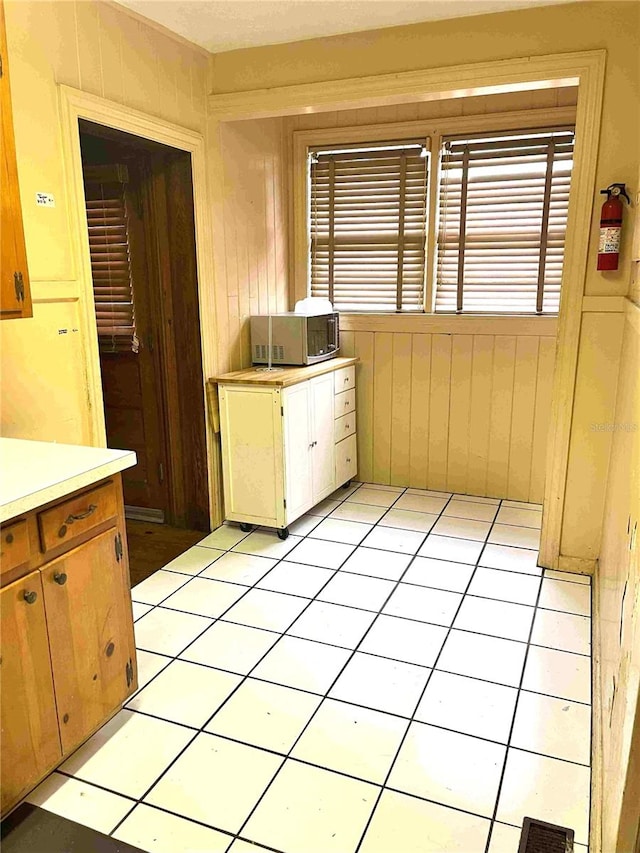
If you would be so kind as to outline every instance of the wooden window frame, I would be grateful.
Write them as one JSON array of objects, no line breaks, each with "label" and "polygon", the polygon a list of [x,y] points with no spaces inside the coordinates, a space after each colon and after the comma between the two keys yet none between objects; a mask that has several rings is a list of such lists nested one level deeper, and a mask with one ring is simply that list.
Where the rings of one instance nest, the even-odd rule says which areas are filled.
[{"label": "wooden window frame", "polygon": [[[532,130],[558,125],[574,124],[576,119],[576,106],[536,109],[479,115],[369,125],[298,131],[292,133],[291,153],[293,201],[292,208],[292,226],[293,246],[292,255],[293,301],[305,298],[308,294],[310,240],[309,235],[309,188],[308,153],[310,149],[340,145],[377,143],[390,139],[427,139],[431,155],[429,171],[424,299],[423,304],[424,313],[414,312],[388,312],[390,316],[413,313],[417,316],[434,316],[437,254],[437,218],[440,177],[439,151],[444,137],[464,134]],[[483,318],[506,315],[482,314]],[[530,315],[511,314],[506,316],[518,317]],[[475,316],[474,312],[463,312],[467,316]],[[354,315],[362,312],[347,312]]]}]

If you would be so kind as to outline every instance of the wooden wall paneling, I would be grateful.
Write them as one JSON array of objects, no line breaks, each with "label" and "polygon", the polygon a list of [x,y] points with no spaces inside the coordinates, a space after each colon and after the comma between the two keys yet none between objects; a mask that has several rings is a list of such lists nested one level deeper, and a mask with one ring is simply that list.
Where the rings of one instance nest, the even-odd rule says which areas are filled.
[{"label": "wooden wall paneling", "polygon": [[513,394],[507,490],[510,499],[524,501],[528,500],[530,488],[531,461],[538,367],[539,337],[518,337],[516,343],[516,361],[514,373],[514,389]]},{"label": "wooden wall paneling", "polygon": [[391,460],[391,418],[393,370],[393,333],[376,333],[374,345],[373,450],[373,481],[382,484],[389,484],[390,480]]},{"label": "wooden wall paneling", "polygon": [[[123,90],[131,106],[155,114],[160,113],[160,88],[152,32],[140,22],[128,16],[123,16],[121,24],[121,46],[123,81]],[[191,96],[187,102],[191,105]]]},{"label": "wooden wall paneling", "polygon": [[275,246],[276,241],[271,240],[270,235],[274,234],[275,218],[275,207],[276,201],[274,197],[273,178],[274,165],[271,157],[265,152],[263,163],[265,175],[265,192],[257,201],[261,208],[260,213],[264,223],[261,235],[256,235],[260,241],[259,250],[267,260],[266,265],[259,265],[256,270],[258,303],[258,308],[255,313],[261,314],[280,310],[277,305],[277,297],[271,298],[269,282],[275,280],[276,271]]},{"label": "wooden wall paneling", "polygon": [[487,466],[487,495],[503,496],[507,493],[510,436],[516,345],[516,338],[512,336],[496,336],[493,365],[491,405],[491,421],[488,461]]},{"label": "wooden wall paneling", "polygon": [[162,34],[158,30],[155,34],[155,51],[159,75],[163,71],[167,78],[166,82],[162,84],[161,93],[161,108],[163,116],[171,120],[176,120],[180,113],[181,101],[178,91],[178,82],[179,78],[183,88],[187,83],[191,87],[191,75],[187,64],[181,62],[181,45],[171,38]]},{"label": "wooden wall paneling", "polygon": [[349,357],[355,357],[355,332],[340,332],[340,356]]},{"label": "wooden wall paneling", "polygon": [[354,332],[354,353],[360,360],[356,368],[356,391],[358,458],[359,479],[365,482],[371,482],[373,478],[373,448],[375,431],[374,410],[374,380],[375,334],[370,332]]},{"label": "wooden wall paneling", "polygon": [[473,335],[473,344],[470,406],[469,411],[469,435],[467,469],[467,490],[469,494],[485,496],[487,487],[487,468],[491,421],[491,410],[490,405],[492,393],[494,342],[494,335]]},{"label": "wooden wall paneling", "polygon": [[538,365],[535,406],[535,413],[533,429],[531,455],[531,468],[529,482],[529,494],[526,500],[536,503],[542,503],[544,495],[545,472],[547,444],[549,428],[556,344],[555,338],[540,337],[539,342]]},{"label": "wooden wall paneling", "polygon": [[229,329],[228,302],[226,293],[227,267],[226,247],[227,243],[227,219],[225,213],[225,184],[222,160],[224,150],[223,125],[218,122],[211,122],[208,135],[209,145],[208,158],[211,165],[211,187],[212,195],[221,200],[221,203],[212,205],[212,222],[216,285],[215,292],[217,327],[215,331],[217,344],[217,356],[218,372],[224,373],[229,371]]},{"label": "wooden wall paneling", "polygon": [[102,71],[100,51],[95,49],[96,44],[100,44],[100,22],[97,4],[82,2],[74,2],[77,39],[77,47],[79,71],[79,87],[85,91],[98,95],[102,95]]},{"label": "wooden wall paneling", "polygon": [[[124,98],[123,88],[122,63],[118,25],[120,16],[117,9],[103,3],[98,5],[98,9],[100,36],[100,54],[102,77],[100,95],[107,99],[122,102]],[[77,83],[64,81],[68,85],[79,87]],[[71,4],[59,4],[60,7],[71,6]]]},{"label": "wooden wall paneling", "polygon": [[411,406],[409,473],[408,483],[411,487],[426,489],[428,481],[429,442],[430,392],[431,368],[431,347],[432,335],[417,334],[412,336]]},{"label": "wooden wall paneling", "polygon": [[391,452],[390,485],[408,486],[410,475],[410,442],[412,411],[411,390],[412,360],[412,336],[408,334],[395,334],[393,338],[393,357],[391,411]]},{"label": "wooden wall paneling", "polygon": [[447,490],[464,493],[467,489],[467,476],[469,441],[469,431],[474,428],[470,421],[471,388],[473,357],[473,337],[469,335],[454,335],[452,339],[449,420],[449,434],[447,458]]},{"label": "wooden wall paneling", "polygon": [[430,394],[428,482],[428,488],[438,490],[447,491],[448,444],[452,343],[452,335],[437,334],[432,336]]}]

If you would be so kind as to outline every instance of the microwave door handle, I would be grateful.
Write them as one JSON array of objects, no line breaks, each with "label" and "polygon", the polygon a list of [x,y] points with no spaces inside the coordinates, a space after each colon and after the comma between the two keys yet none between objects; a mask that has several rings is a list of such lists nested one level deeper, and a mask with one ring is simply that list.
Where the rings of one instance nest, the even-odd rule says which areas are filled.
[{"label": "microwave door handle", "polygon": [[329,349],[333,350],[337,349],[336,319],[335,317],[331,317],[328,319],[328,323],[332,328],[332,342],[328,346]]}]

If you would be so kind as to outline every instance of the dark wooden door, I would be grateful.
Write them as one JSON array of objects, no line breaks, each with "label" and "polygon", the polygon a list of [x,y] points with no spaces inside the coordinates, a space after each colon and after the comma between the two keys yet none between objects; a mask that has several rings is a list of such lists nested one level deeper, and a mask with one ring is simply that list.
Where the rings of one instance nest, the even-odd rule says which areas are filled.
[{"label": "dark wooden door", "polygon": [[[103,204],[106,197],[121,197],[124,202],[126,227],[121,219],[113,225],[97,225],[100,240],[109,238],[108,228],[118,229],[119,252],[112,255],[120,265],[127,265],[133,296],[133,322],[136,333],[120,337],[114,334],[112,340],[105,336],[98,324],[102,383],[108,447],[135,450],[138,460],[137,465],[123,472],[124,499],[127,506],[155,510],[164,516],[169,504],[164,423],[162,374],[158,348],[157,312],[149,270],[149,254],[142,214],[140,185],[144,180],[144,165],[130,162],[126,168],[119,164],[112,172],[126,178],[126,182],[109,181],[109,166],[85,167],[85,185],[94,277],[108,261],[102,262],[101,244],[96,249],[92,240],[92,222],[100,222],[98,218],[91,219],[91,205]],[[119,277],[115,285],[123,286],[122,270],[118,270]],[[124,246],[128,261],[120,260]]]},{"label": "dark wooden door", "polygon": [[[108,322],[107,310],[119,318],[114,334],[117,346],[101,346],[101,364],[108,446],[135,450],[139,464],[123,474],[125,506],[161,511],[169,525],[209,531],[209,509],[204,382],[202,360],[191,158],[188,153],[81,121],[81,147],[87,194],[90,182],[110,168],[117,174],[125,174],[128,245],[125,259],[116,247],[112,257],[130,268],[134,315],[130,306],[108,306],[103,317],[97,312],[97,327]],[[94,290],[98,302],[112,303],[110,292],[99,293],[94,270]],[[123,345],[126,330],[129,335],[135,325],[134,346]],[[124,292],[130,283],[118,280],[114,292]],[[148,514],[147,520],[164,520]]]}]

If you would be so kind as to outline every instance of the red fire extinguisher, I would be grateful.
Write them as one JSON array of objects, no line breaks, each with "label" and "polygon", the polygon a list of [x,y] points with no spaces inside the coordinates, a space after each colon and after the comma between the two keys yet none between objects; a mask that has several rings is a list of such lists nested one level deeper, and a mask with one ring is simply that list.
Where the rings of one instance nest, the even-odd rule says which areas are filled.
[{"label": "red fire extinguisher", "polygon": [[626,199],[629,204],[630,200],[626,192],[625,183],[615,183],[599,192],[608,196],[603,206],[601,212],[597,270],[618,270],[618,265],[623,214],[622,198]]}]

